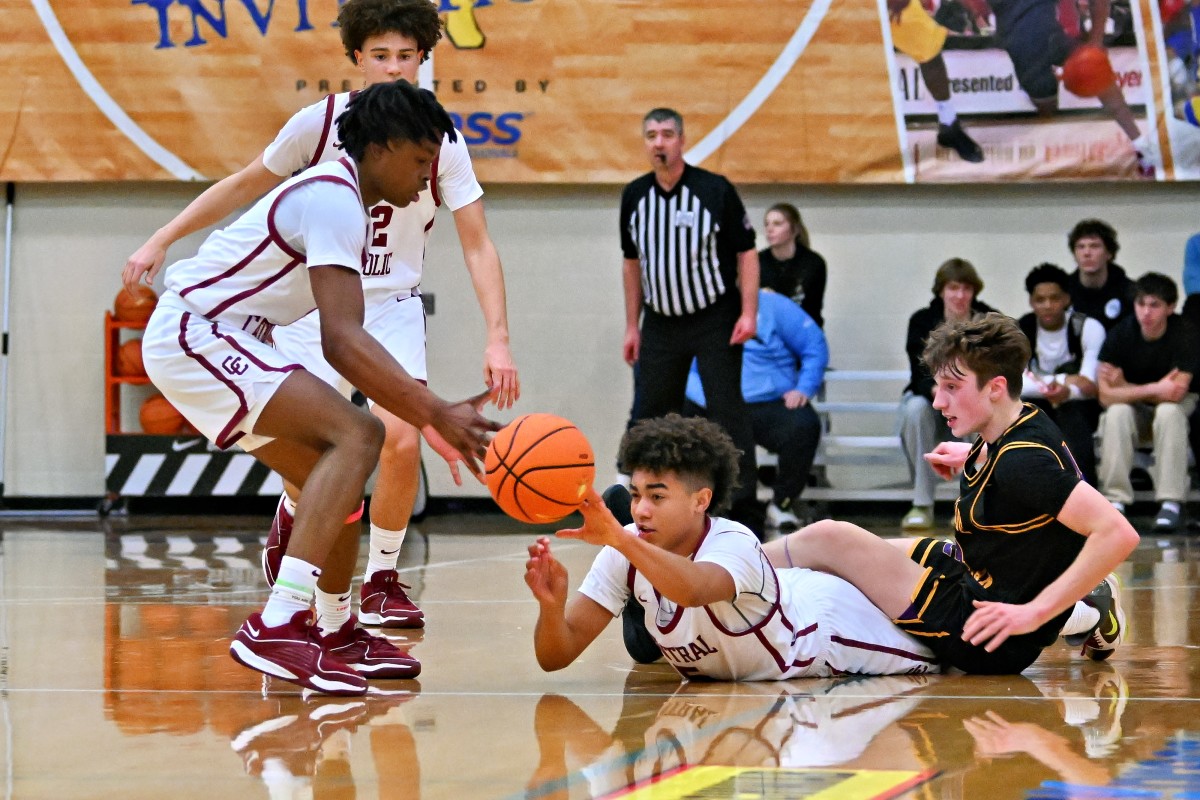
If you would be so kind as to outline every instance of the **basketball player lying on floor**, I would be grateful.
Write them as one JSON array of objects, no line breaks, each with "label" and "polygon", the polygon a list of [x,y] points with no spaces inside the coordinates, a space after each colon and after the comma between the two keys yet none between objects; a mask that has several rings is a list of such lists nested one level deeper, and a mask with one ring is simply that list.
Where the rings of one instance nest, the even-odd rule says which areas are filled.
[{"label": "basketball player lying on floor", "polygon": [[852,584],[838,577],[805,569],[774,569],[754,534],[743,525],[708,513],[728,504],[738,469],[738,452],[723,429],[709,420],[671,415],[641,421],[623,436],[618,461],[630,474],[634,524],[623,528],[594,490],[589,490],[582,505],[583,527],[558,531],[558,538],[579,539],[602,547],[577,594],[568,601],[567,570],[552,554],[548,537],[542,537],[530,546],[525,579],[540,607],[533,640],[538,664],[548,672],[570,665],[623,609],[631,592],[645,610],[646,625],[666,658],[684,678],[703,677],[721,680],[771,680],[798,677],[826,677],[848,673],[883,675],[939,671],[937,658],[929,647],[902,631]]},{"label": "basketball player lying on floor", "polygon": [[1095,488],[1084,482],[1057,426],[1038,408],[1021,402],[1022,374],[1030,359],[1030,345],[1015,320],[993,312],[972,321],[942,323],[929,337],[922,358],[936,382],[933,407],[943,414],[956,438],[979,434],[975,442],[945,442],[926,457],[943,478],[962,473],[955,516],[956,540],[885,540],[851,523],[824,520],[763,547],[774,565],[812,568],[842,576],[855,584],[903,630],[929,643],[944,665],[975,673],[1021,673],[1061,634],[1092,660],[1105,660],[1122,640],[1124,621],[1116,576],[1110,574],[1136,547],[1139,536],[1126,519]]},{"label": "basketball player lying on floor", "polygon": [[314,167],[283,183],[229,226],[209,236],[195,257],[172,264],[165,273],[166,290],[148,323],[143,340],[143,355],[149,378],[200,432],[224,449],[236,443],[302,489],[291,540],[265,608],[247,619],[231,643],[231,656],[248,667],[329,694],[360,694],[366,691],[364,676],[412,677],[420,664],[385,640],[358,628],[351,617],[337,630],[319,632],[312,623],[310,608],[321,571],[349,551],[333,546],[346,531],[343,522],[359,508],[366,481],[377,462],[384,437],[384,424],[268,344],[273,326],[287,324],[319,307],[323,351],[330,364],[364,393],[397,416],[418,427],[431,426],[455,452],[443,454],[448,460],[463,459],[475,473],[489,432],[499,428],[477,412],[487,393],[459,403],[446,402],[408,374],[363,327],[362,273],[369,228],[367,208],[383,200],[401,208],[416,200],[429,183],[432,164],[444,136],[454,136],[451,120],[432,94],[401,81],[375,84],[354,97],[336,123],[346,157]]}]

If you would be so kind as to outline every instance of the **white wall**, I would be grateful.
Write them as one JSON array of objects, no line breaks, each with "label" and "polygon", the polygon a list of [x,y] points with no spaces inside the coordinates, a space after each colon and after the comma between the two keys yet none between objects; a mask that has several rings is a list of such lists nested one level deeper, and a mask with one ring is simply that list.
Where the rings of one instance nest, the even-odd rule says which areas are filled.
[{"label": "white wall", "polygon": [[[1193,184],[1145,185],[1060,184],[1040,186],[903,187],[811,186],[744,187],[743,196],[758,227],[766,206],[788,199],[802,209],[816,248],[831,268],[824,315],[835,368],[904,369],[903,340],[907,315],[929,301],[933,271],[949,256],[971,259],[987,283],[981,299],[1015,316],[1027,308],[1022,278],[1034,264],[1047,259],[1071,269],[1065,234],[1078,219],[1096,215],[1118,229],[1123,249],[1118,259],[1134,277],[1152,268],[1180,280],[1184,240],[1200,228],[1195,204],[1200,188]],[[119,272],[129,252],[200,190],[197,186],[181,184],[49,184],[18,186],[15,213],[4,483],[8,497],[96,496],[102,494],[104,465],[102,319],[119,287]],[[516,412],[545,411],[571,417],[593,440],[600,476],[612,473],[616,446],[628,412],[632,379],[620,356],[623,322],[616,217],[619,187],[490,186],[486,198],[490,229],[505,262],[514,352],[521,370],[523,397]],[[465,396],[481,388],[482,326],[448,213],[435,225],[424,290],[436,294],[436,311],[429,324],[431,385],[448,397]],[[455,493],[444,470],[431,463],[430,481],[435,495]],[[194,252],[199,235],[173,248],[172,258]]]}]

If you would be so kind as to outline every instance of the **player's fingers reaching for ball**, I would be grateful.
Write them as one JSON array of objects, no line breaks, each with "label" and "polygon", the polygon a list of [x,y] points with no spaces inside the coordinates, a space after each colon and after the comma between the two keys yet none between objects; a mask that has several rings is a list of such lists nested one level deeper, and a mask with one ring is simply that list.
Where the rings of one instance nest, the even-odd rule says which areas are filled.
[{"label": "player's fingers reaching for ball", "polygon": [[[421,429],[422,435],[433,450],[446,461],[456,486],[462,486],[462,480],[459,465],[460,461],[465,463],[465,458],[444,439],[430,424]],[[477,472],[472,472],[477,481],[483,482],[483,476]]]},{"label": "player's fingers reaching for ball", "polygon": [[478,397],[444,406],[430,423],[452,448],[457,451],[470,471],[478,477],[482,471],[481,463],[488,445],[488,434],[502,428],[500,424],[482,417],[476,409],[476,404],[480,398]]}]

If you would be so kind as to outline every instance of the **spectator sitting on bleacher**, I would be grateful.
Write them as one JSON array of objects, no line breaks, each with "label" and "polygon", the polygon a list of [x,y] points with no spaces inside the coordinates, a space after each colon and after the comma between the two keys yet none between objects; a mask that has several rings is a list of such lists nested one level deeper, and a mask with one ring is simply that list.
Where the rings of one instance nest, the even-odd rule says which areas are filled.
[{"label": "spectator sitting on bleacher", "polygon": [[826,261],[820,255],[811,249],[809,235],[798,209],[790,203],[777,203],[768,209],[764,218],[764,232],[769,246],[759,251],[760,275],[760,286],[790,298],[802,308],[819,327],[823,328],[822,309],[827,277]]},{"label": "spectator sitting on bleacher", "polygon": [[926,340],[932,331],[944,321],[963,321],[996,310],[976,299],[984,285],[973,265],[962,258],[951,258],[938,268],[932,288],[934,298],[927,307],[916,311],[909,319],[906,347],[910,368],[910,383],[905,387],[900,410],[900,436],[914,482],[914,499],[912,508],[902,518],[901,525],[904,530],[925,530],[933,527],[935,482],[939,480],[924,456],[942,442],[956,440],[941,413],[934,410],[932,404],[934,380],[921,361]]},{"label": "spectator sitting on bleacher", "polygon": [[1150,271],[1135,282],[1134,316],[1114,326],[1101,350],[1098,373],[1099,399],[1106,410],[1101,421],[1100,477],[1102,494],[1122,513],[1134,498],[1130,476],[1134,451],[1142,440],[1152,435],[1154,460],[1151,471],[1156,500],[1161,503],[1153,529],[1158,532],[1173,532],[1182,526],[1182,506],[1188,491],[1187,456],[1188,418],[1198,403],[1193,380],[1200,369],[1200,336],[1190,323],[1173,313],[1178,297],[1176,284],[1167,276]]},{"label": "spectator sitting on bleacher", "polygon": [[1078,268],[1071,274],[1069,290],[1073,308],[1100,322],[1108,332],[1120,321],[1133,314],[1133,282],[1122,268],[1114,260],[1119,250],[1116,231],[1104,221],[1096,219],[1085,219],[1076,224],[1068,235],[1068,244]]},{"label": "spectator sitting on bleacher", "polygon": [[[1189,321],[1195,330],[1200,331],[1200,232],[1190,237],[1186,242],[1182,275],[1185,299],[1180,315]],[[1189,419],[1189,437],[1192,452],[1195,458],[1200,459],[1200,403]]]},{"label": "spectator sitting on bleacher", "polygon": [[1095,449],[1093,439],[1098,424],[1100,411],[1095,380],[1100,350],[1105,340],[1105,329],[1101,323],[1078,311],[1070,310],[1069,275],[1057,265],[1043,263],[1032,270],[1024,280],[1032,311],[1019,319],[1020,327],[1030,342],[1032,354],[1029,366],[1025,373],[1021,395],[1023,399],[1043,409],[1058,426],[1085,480],[1093,486],[1097,486]]},{"label": "spectator sitting on bleacher", "polygon": [[[788,298],[769,290],[760,290],[756,335],[743,345],[742,390],[752,425],[755,443],[778,455],[778,471],[766,517],[768,526],[783,529],[794,529],[800,525],[795,509],[807,481],[820,439],[821,423],[810,401],[820,389],[828,362],[828,350],[824,334],[809,315]],[[705,405],[697,364],[693,362],[687,385],[687,399],[701,410]]]}]

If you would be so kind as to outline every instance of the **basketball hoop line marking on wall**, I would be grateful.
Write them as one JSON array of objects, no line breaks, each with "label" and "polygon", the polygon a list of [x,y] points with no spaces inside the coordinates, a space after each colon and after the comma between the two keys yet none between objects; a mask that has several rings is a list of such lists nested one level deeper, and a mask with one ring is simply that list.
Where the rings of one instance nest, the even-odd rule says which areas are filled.
[{"label": "basketball hoop line marking on wall", "polygon": [[149,158],[180,180],[205,180],[203,176],[161,145],[135,123],[101,85],[83,62],[71,43],[49,4],[49,0],[30,0],[54,46],[79,85],[102,113],[136,146]]},{"label": "basketball hoop line marking on wall", "polygon": [[764,75],[739,104],[711,131],[696,145],[684,154],[685,161],[693,165],[701,163],[715,152],[743,126],[770,96],[783,80],[804,52],[831,5],[832,0],[816,0],[782,51]]}]

